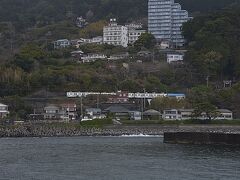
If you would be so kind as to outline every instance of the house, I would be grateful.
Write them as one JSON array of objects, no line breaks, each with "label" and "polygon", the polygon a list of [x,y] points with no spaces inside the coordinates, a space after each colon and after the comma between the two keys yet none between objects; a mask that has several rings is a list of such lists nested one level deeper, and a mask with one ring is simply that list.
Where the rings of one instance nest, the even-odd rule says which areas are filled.
[{"label": "house", "polygon": [[84,52],[80,50],[76,51],[72,51],[71,53],[71,56],[77,59],[81,59],[82,55],[83,57]]},{"label": "house", "polygon": [[83,116],[85,117],[81,118],[81,122],[88,121],[92,121],[93,119],[87,116]]},{"label": "house", "polygon": [[71,45],[76,48],[78,48],[76,49],[80,48],[81,45],[87,44],[91,42],[91,40],[90,39],[81,38],[77,39],[71,40]]},{"label": "house", "polygon": [[170,47],[170,42],[168,41],[161,41],[160,44],[160,49],[169,49]]},{"label": "house", "polygon": [[91,39],[79,38],[80,39],[71,40],[71,45],[76,48],[80,48],[80,46],[85,44],[89,44],[93,41]]},{"label": "house", "polygon": [[50,119],[48,120],[52,119],[51,120],[55,119],[59,119],[60,117],[60,108],[57,106],[53,105],[49,105],[45,107],[44,108],[44,119]]},{"label": "house", "polygon": [[77,117],[76,106],[75,104],[64,104],[60,105],[49,105],[45,107],[44,106],[44,111],[43,116],[45,121],[52,122],[69,122],[71,120],[76,120]]},{"label": "house", "polygon": [[167,109],[163,111],[163,116],[162,116],[164,120],[181,120],[181,115],[178,109]]},{"label": "house", "polygon": [[142,113],[139,111],[129,111],[130,120],[142,120]]},{"label": "house", "polygon": [[58,104],[51,104],[46,106],[42,108],[34,109],[34,113],[30,114],[29,115],[29,121],[37,123],[37,122],[41,123],[42,122],[63,122],[76,121],[78,117],[77,109],[77,105],[75,103],[71,102],[64,102],[66,103]]},{"label": "house", "polygon": [[96,60],[100,60],[107,59],[107,56],[103,54],[89,54],[81,57],[81,62],[84,63],[95,62]]},{"label": "house", "polygon": [[80,48],[81,45],[90,44],[103,44],[103,37],[101,36],[96,36],[98,37],[94,37],[91,39],[81,38],[73,40],[71,40],[71,45],[77,48]]},{"label": "house", "polygon": [[169,64],[178,62],[182,63],[184,59],[184,55],[180,53],[167,53],[167,63],[169,63]]},{"label": "house", "polygon": [[74,121],[76,120],[78,115],[77,112],[77,105],[74,103],[65,103],[60,105],[61,109],[61,110],[65,116],[66,116],[68,120]]},{"label": "house", "polygon": [[226,120],[233,120],[233,112],[227,109],[220,109],[216,110],[220,113],[219,116],[215,119]]},{"label": "house", "polygon": [[85,19],[81,16],[79,17],[77,17],[76,20],[76,26],[80,28],[84,28],[88,23],[87,23],[86,19]]},{"label": "house", "polygon": [[140,109],[139,104],[134,101],[134,102],[118,103],[111,103],[107,102],[99,104],[99,108],[101,108],[103,113],[104,113],[104,110],[112,106],[121,106],[129,110],[130,111],[140,111]]},{"label": "house", "polygon": [[123,53],[119,54],[112,55],[107,59],[110,60],[120,60],[127,59],[129,57],[129,53]]},{"label": "house", "polygon": [[113,105],[104,110],[105,113],[112,114],[116,117],[119,118],[128,118],[129,114],[129,109],[126,108],[120,105]]},{"label": "house", "polygon": [[194,109],[179,109],[180,116],[178,116],[182,119],[180,120],[188,120],[193,118]]},{"label": "house", "polygon": [[68,39],[61,39],[54,42],[54,49],[58,49],[70,47],[71,43]]},{"label": "house", "polygon": [[137,54],[138,56],[143,57],[151,57],[152,55],[153,54],[149,51],[139,51]]},{"label": "house", "polygon": [[40,122],[44,120],[44,114],[40,113],[32,113],[34,114],[29,114],[28,119],[29,121],[34,122]]},{"label": "house", "polygon": [[100,108],[87,108],[85,111],[87,115],[93,116],[100,115],[101,115],[102,112]]},{"label": "house", "polygon": [[0,119],[7,117],[8,113],[9,115],[8,106],[7,105],[0,103]]},{"label": "house", "polygon": [[94,37],[91,39],[91,43],[99,44],[103,44],[103,37],[101,36],[96,36],[98,37]]},{"label": "house", "polygon": [[[166,109],[168,110],[164,110],[163,115],[163,119],[166,120],[188,120],[194,118],[202,120],[206,120],[208,118],[205,112],[201,113],[202,114],[198,117],[193,117],[194,113],[194,109]],[[216,117],[211,117],[215,120],[233,120],[233,115],[232,111],[231,111],[227,109],[220,109],[216,110]]]},{"label": "house", "polygon": [[144,118],[149,119],[158,119],[162,118],[161,113],[160,112],[153,109],[150,109],[146,111],[143,113]]},{"label": "house", "polygon": [[75,39],[70,41],[71,45],[72,46],[76,48],[79,48],[80,46],[80,44],[79,39]]},{"label": "house", "polygon": [[102,110],[99,108],[89,108],[85,110],[85,112],[86,116],[90,118],[91,119],[102,119],[106,118],[106,116],[102,114]]}]

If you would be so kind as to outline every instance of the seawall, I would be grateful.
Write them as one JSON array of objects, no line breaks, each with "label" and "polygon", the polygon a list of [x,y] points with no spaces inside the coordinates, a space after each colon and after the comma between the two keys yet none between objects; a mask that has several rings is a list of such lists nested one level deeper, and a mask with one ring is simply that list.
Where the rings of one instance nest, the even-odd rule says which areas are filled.
[{"label": "seawall", "polygon": [[164,135],[164,143],[183,144],[204,144],[208,145],[212,144],[221,145],[240,145],[240,133],[224,133],[204,132],[165,132]]},{"label": "seawall", "polygon": [[57,136],[55,137],[70,136],[111,136],[132,135],[136,135],[140,134],[149,135],[162,135],[166,132],[201,132],[210,133],[212,132],[223,133],[240,134],[240,126],[191,126],[162,125],[155,125],[133,126],[126,126],[118,125],[116,126],[112,125],[99,128],[95,127],[83,127],[78,124],[33,124],[31,125],[25,125],[4,127],[0,127],[0,138],[3,137],[50,137]]}]

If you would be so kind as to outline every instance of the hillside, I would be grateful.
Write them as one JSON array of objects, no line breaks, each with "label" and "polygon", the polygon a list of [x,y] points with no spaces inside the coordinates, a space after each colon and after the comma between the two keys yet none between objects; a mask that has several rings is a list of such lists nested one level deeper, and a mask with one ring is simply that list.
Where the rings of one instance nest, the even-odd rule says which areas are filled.
[{"label": "hillside", "polygon": [[[147,0],[142,0],[24,0],[0,0],[0,39],[1,43],[0,50],[0,96],[7,104],[12,103],[15,107],[20,98],[39,92],[63,93],[67,91],[115,91],[120,89],[135,92],[140,92],[144,89],[149,92],[184,92],[188,94],[188,100],[190,104],[208,103],[206,107],[213,105],[223,108],[230,108],[240,118],[239,96],[240,88],[239,82],[240,78],[240,9],[231,4],[239,0],[178,0],[195,18],[184,26],[183,31],[188,43],[186,47],[188,51],[186,55],[184,64],[177,66],[169,66],[159,52],[154,54],[154,58],[139,59],[135,53],[144,48],[153,52],[153,48],[143,47],[133,47],[125,48],[106,45],[87,45],[81,48],[84,52],[112,54],[127,52],[131,53],[131,58],[118,62],[98,61],[87,64],[80,64],[73,60],[70,52],[76,49],[70,48],[59,50],[54,50],[51,45],[53,40],[64,38],[77,38],[81,36],[100,35],[103,26],[110,17],[116,17],[122,23],[138,20],[146,23],[147,11]],[[80,29],[73,24],[77,16],[84,16],[90,24],[84,29]],[[234,88],[223,89],[223,80],[232,80]],[[20,103],[18,110],[24,109]],[[206,87],[206,79],[208,79],[208,87]]]},{"label": "hillside", "polygon": [[[0,39],[1,43],[0,50],[0,62],[1,62],[12,57],[14,53],[18,51],[20,46],[21,46],[28,42],[34,42],[42,44],[47,42],[62,38],[77,38],[81,35],[89,36],[89,33],[82,32],[75,25],[76,16],[84,16],[90,24],[89,29],[91,29],[92,35],[102,35],[100,30],[104,22],[108,21],[109,18],[116,17],[120,23],[123,23],[135,21],[141,21],[146,27],[147,23],[147,0],[50,0],[0,0]],[[182,4],[183,8],[189,11],[192,16],[197,16],[201,14],[221,9],[231,5],[240,0],[175,0]],[[97,27],[101,27],[98,29],[94,29]]]},{"label": "hillside", "polygon": [[[124,22],[145,17],[147,17],[147,0],[50,0],[0,0],[0,22],[12,22],[18,27],[20,31],[24,30],[29,27],[42,26],[55,23],[61,21],[72,19],[78,16],[82,16],[86,17],[90,21],[96,21],[100,19],[107,19],[112,16],[117,17],[120,22]],[[239,0],[175,0],[181,4],[182,4],[183,8],[187,10],[191,13],[202,12],[207,12],[223,8],[235,2],[239,2]]]},{"label": "hillside", "polygon": [[193,73],[192,77],[197,78],[193,81],[201,82],[205,81],[206,77],[209,76],[210,80],[214,82],[226,80],[230,79],[235,81],[240,79],[240,53],[239,55],[240,47],[240,8],[236,7],[219,12],[210,14],[205,16],[197,17],[193,20],[185,24],[183,29],[184,35],[188,42],[187,50],[189,50],[187,54],[186,59]]}]

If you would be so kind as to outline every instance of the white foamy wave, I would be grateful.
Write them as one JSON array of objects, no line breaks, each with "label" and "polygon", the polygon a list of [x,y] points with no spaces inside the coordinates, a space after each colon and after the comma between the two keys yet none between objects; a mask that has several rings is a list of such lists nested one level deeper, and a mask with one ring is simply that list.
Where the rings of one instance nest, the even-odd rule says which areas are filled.
[{"label": "white foamy wave", "polygon": [[163,135],[153,135],[139,134],[133,134],[131,135],[122,135],[119,137],[163,137]]}]

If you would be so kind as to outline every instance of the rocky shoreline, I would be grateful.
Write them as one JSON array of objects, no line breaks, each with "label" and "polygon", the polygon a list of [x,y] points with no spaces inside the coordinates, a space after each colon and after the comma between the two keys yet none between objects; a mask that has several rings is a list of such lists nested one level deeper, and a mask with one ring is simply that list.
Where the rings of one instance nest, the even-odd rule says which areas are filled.
[{"label": "rocky shoreline", "polygon": [[158,125],[136,126],[109,126],[102,128],[89,127],[69,126],[63,127],[59,126],[39,125],[26,126],[22,126],[12,127],[5,127],[0,128],[0,137],[51,137],[86,136],[111,136],[134,135],[162,135],[166,132],[196,132],[231,133],[240,134],[240,126],[229,126],[223,125],[225,126],[199,125],[194,125],[182,126],[170,125],[166,126]]}]

